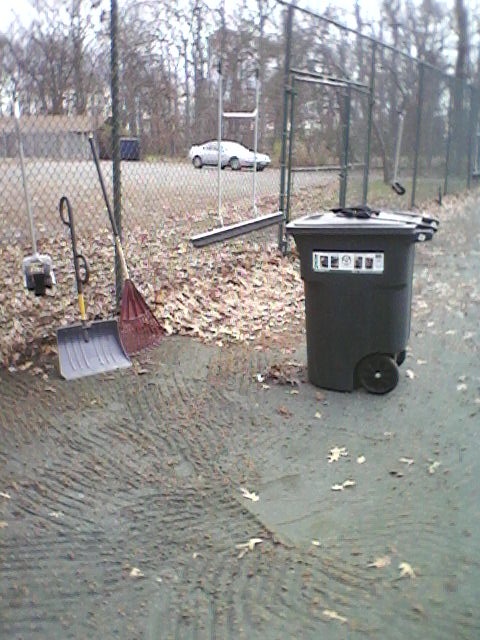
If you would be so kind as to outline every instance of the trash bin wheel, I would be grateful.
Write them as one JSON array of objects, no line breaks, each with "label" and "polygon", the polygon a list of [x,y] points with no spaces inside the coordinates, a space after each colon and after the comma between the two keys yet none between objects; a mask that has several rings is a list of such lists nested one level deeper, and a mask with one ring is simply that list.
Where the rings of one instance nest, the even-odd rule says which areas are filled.
[{"label": "trash bin wheel", "polygon": [[396,354],[396,358],[395,359],[398,366],[401,366],[405,360],[406,356],[406,350],[404,350]]},{"label": "trash bin wheel", "polygon": [[361,360],[357,367],[357,377],[358,381],[369,393],[378,394],[386,394],[395,388],[399,379],[399,374],[397,364],[393,358],[385,354],[372,354]]}]

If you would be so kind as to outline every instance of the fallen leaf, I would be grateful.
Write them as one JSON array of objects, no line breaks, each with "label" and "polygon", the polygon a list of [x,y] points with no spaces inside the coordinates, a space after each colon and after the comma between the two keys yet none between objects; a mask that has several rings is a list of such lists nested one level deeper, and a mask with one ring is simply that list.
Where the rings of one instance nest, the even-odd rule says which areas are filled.
[{"label": "fallen leaf", "polygon": [[131,577],[136,578],[140,578],[144,577],[144,573],[139,569],[135,567],[133,567],[130,572],[129,575]]},{"label": "fallen leaf", "polygon": [[383,568],[390,565],[391,564],[391,560],[389,556],[382,556],[384,557],[379,557],[375,559],[372,563],[368,564],[367,567],[378,568]]},{"label": "fallen leaf", "polygon": [[417,359],[417,361],[416,361],[418,365],[423,365],[427,364],[427,361],[422,359]]},{"label": "fallen leaf", "polygon": [[335,484],[331,486],[331,490],[336,491],[343,491],[344,489],[343,484]]},{"label": "fallen leaf", "polygon": [[328,457],[328,461],[329,463],[340,460],[341,457],[345,457],[348,456],[348,452],[346,448],[344,447],[336,447],[335,445],[335,447],[331,449]]},{"label": "fallen leaf", "polygon": [[57,519],[61,518],[63,517],[63,513],[59,511],[50,511],[48,515]]},{"label": "fallen leaf", "polygon": [[408,465],[409,466],[413,465],[414,463],[414,459],[409,458],[405,457],[401,457],[399,460],[399,461]]},{"label": "fallen leaf", "polygon": [[264,539],[258,538],[251,538],[245,543],[240,543],[235,545],[235,548],[241,550],[237,558],[241,558],[249,551],[254,551],[256,545],[262,543]]},{"label": "fallen leaf", "polygon": [[433,461],[429,466],[428,470],[429,474],[434,474],[436,470],[441,464],[439,461]]},{"label": "fallen leaf", "polygon": [[251,492],[247,489],[241,486],[240,490],[242,493],[243,497],[249,499],[253,502],[257,502],[259,500],[259,496],[255,493]]},{"label": "fallen leaf", "polygon": [[312,540],[311,543],[314,547],[315,546],[319,547],[321,544],[319,540]]},{"label": "fallen leaf", "polygon": [[248,547],[249,551],[253,551],[256,545],[262,543],[263,541],[263,539],[257,538],[251,538],[248,542]]},{"label": "fallen leaf", "polygon": [[318,419],[321,419],[322,418],[322,414],[320,412],[316,412],[314,417]]},{"label": "fallen leaf", "polygon": [[265,377],[261,374],[259,372],[256,376],[256,380],[260,383],[263,383],[265,381]]},{"label": "fallen leaf", "polygon": [[352,480],[345,480],[342,484],[343,488],[347,488],[356,486],[356,482]]},{"label": "fallen leaf", "polygon": [[468,389],[468,388],[467,384],[462,382],[462,383],[457,384],[457,388],[456,386],[457,391],[464,391]]},{"label": "fallen leaf", "polygon": [[413,370],[409,369],[406,370],[406,375],[409,379],[413,379],[415,378],[415,374]]},{"label": "fallen leaf", "polygon": [[358,456],[356,461],[357,461],[358,464],[363,464],[367,461],[366,460],[365,456],[361,455],[362,456]]},{"label": "fallen leaf", "polygon": [[8,523],[5,521],[0,521],[0,529],[2,529],[8,527]]},{"label": "fallen leaf", "polygon": [[336,620],[342,623],[346,623],[348,620],[347,618],[337,613],[336,611],[324,609],[322,613],[323,615],[332,620]]},{"label": "fallen leaf", "polygon": [[412,567],[409,563],[405,562],[401,562],[398,567],[400,571],[400,576],[401,578],[406,577],[412,578],[412,579],[416,577],[416,575]]},{"label": "fallen leaf", "polygon": [[4,492],[0,492],[0,497],[2,497],[9,500],[11,499],[11,497],[8,493]]},{"label": "fallen leaf", "polygon": [[292,416],[292,412],[286,407],[285,406],[281,406],[280,408],[279,406],[278,412],[282,415],[286,417],[288,417]]}]

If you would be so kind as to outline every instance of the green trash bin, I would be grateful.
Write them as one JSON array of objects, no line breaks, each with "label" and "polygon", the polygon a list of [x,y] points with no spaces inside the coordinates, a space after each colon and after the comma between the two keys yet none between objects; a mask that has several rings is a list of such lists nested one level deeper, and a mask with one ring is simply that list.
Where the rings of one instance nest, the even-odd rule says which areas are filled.
[{"label": "green trash bin", "polygon": [[415,243],[430,240],[438,228],[438,220],[408,212],[374,211],[365,206],[327,211],[306,216],[289,223],[285,229],[294,237],[300,256],[301,277],[304,281],[308,374],[310,382],[318,387],[349,392],[360,385],[371,393],[384,394],[396,387],[399,378],[398,366],[403,362],[410,331],[411,306]]}]

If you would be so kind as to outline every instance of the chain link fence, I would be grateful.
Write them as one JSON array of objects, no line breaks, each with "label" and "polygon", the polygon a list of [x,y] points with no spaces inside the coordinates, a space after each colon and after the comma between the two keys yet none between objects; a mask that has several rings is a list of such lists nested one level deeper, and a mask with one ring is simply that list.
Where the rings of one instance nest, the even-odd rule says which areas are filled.
[{"label": "chain link fence", "polygon": [[[33,96],[18,68],[7,68],[5,55],[1,60],[3,76],[11,79],[4,84],[0,134],[0,243],[3,282],[21,282],[10,270],[14,259],[20,275],[22,256],[32,251],[24,188],[29,192],[40,250],[62,257],[61,279],[73,286],[73,278],[64,259],[69,245],[57,210],[60,198],[67,195],[76,214],[79,243],[91,262],[100,264],[95,274],[97,286],[107,286],[111,297],[92,311],[99,316],[114,311],[118,302],[120,275],[114,267],[114,242],[89,142],[93,134],[109,196],[126,245],[129,264],[147,290],[160,276],[149,269],[151,247],[168,253],[197,233],[228,223],[288,207],[292,217],[339,203],[408,208],[475,186],[479,176],[479,92],[462,79],[444,73],[425,55],[422,61],[404,53],[400,46],[386,45],[328,17],[272,0],[268,17],[254,17],[234,28],[222,13],[194,14],[188,37],[172,28],[167,46],[153,30],[154,21],[145,18],[144,25],[152,39],[147,46],[134,29],[142,17],[140,5],[130,7],[136,22],[131,21],[126,10],[110,16],[110,31],[85,43],[83,57],[93,62],[83,86],[89,86],[81,102],[72,84],[61,95],[61,110]],[[250,169],[217,171],[216,167],[195,168],[188,154],[192,145],[218,138],[219,86],[224,112],[253,112],[259,75],[258,151],[271,156],[271,165],[255,175],[255,203],[253,199],[253,173]],[[254,124],[251,118],[221,119],[222,137],[254,148]],[[21,100],[20,128],[25,158],[26,185],[22,181],[11,97],[15,92]],[[14,312],[4,307],[2,319],[11,323]],[[218,64],[222,61],[223,83],[219,82]]]},{"label": "chain link fence", "polygon": [[[365,204],[406,209],[434,200],[441,202],[443,195],[459,192],[476,184],[478,169],[478,92],[466,80],[449,75],[429,61],[417,59],[401,50],[400,46],[387,45],[329,18],[282,2],[290,16],[285,22],[286,64],[290,71],[287,86],[289,112],[285,122],[286,153],[291,161],[290,184],[295,185],[299,175],[308,170],[338,172],[337,204],[351,206]],[[289,215],[304,214],[302,199],[291,197]]]},{"label": "chain link fence", "polygon": [[[406,190],[395,199],[402,208],[471,186],[478,158],[478,95],[465,81],[455,79],[428,65],[304,10],[294,8],[291,30],[292,48],[288,67],[353,83],[348,100],[346,87],[295,82],[294,141],[291,156],[293,175],[290,185],[297,191],[307,190],[334,181],[340,197],[343,179],[347,204],[355,204],[363,199],[365,163],[369,162],[368,203],[378,203],[396,181]],[[20,123],[25,153],[28,185],[40,238],[52,236],[60,227],[56,209],[60,196],[67,195],[81,214],[78,227],[86,233],[109,227],[87,137],[92,132],[102,160],[102,166],[126,241],[136,227],[167,231],[185,217],[213,226],[218,210],[218,180],[215,168],[194,169],[188,156],[190,145],[217,138],[218,60],[222,53],[219,42],[221,23],[212,27],[202,83],[192,77],[188,95],[173,95],[169,125],[156,114],[142,113],[142,85],[137,90],[136,100],[129,100],[122,37],[114,37],[118,69],[118,108],[113,118],[111,96],[93,94],[83,114],[32,115],[24,107]],[[266,35],[263,48],[276,41],[276,50],[269,50],[261,78],[259,150],[272,156],[272,167],[256,177],[260,212],[277,209],[282,137],[282,97],[285,75],[285,15],[289,8],[278,2],[272,22],[278,32]],[[28,243],[28,230],[13,119],[5,113],[0,119],[0,188],[3,194],[0,234],[2,241]],[[255,104],[254,75],[258,59],[252,52],[260,43],[244,43],[227,29],[223,39],[224,73],[223,106],[225,111],[251,111]],[[223,216],[227,220],[252,212],[252,172],[224,170],[221,176]],[[222,137],[253,147],[253,121],[223,119]],[[368,90],[372,92],[373,108],[370,135]],[[233,48],[241,57],[226,57]],[[117,184],[116,196],[112,187],[114,173]],[[348,175],[341,173],[346,158]],[[201,86],[198,97],[193,91]]]}]

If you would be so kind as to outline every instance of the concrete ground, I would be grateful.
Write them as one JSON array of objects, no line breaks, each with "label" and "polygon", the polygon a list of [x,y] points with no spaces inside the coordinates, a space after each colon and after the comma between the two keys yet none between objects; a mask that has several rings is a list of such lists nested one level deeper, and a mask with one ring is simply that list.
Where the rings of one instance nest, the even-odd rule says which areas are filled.
[{"label": "concrete ground", "polygon": [[240,639],[339,638],[473,640],[480,637],[480,498],[480,369],[478,365],[480,292],[480,217],[474,201],[457,217],[445,220],[434,242],[417,248],[410,345],[397,388],[386,396],[320,390],[306,381],[304,338],[293,332],[289,350],[259,351],[253,347],[209,347],[187,338],[168,338],[127,371],[66,383],[53,374],[46,379],[23,372],[1,372],[0,421],[0,637],[11,639]]}]

